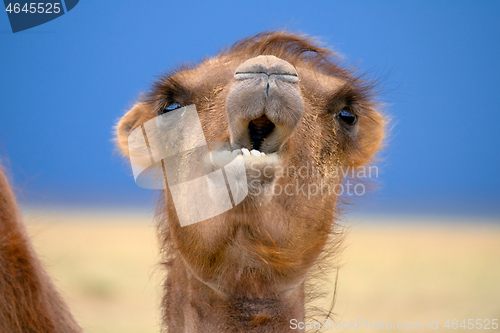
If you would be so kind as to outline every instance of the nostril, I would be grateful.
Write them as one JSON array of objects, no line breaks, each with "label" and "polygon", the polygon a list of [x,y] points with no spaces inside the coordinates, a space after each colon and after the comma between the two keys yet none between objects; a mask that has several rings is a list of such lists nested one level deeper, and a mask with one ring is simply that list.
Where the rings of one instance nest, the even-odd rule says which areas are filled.
[{"label": "nostril", "polygon": [[248,126],[249,130],[250,139],[252,144],[252,149],[259,150],[264,139],[272,133],[275,127],[274,123],[265,115],[262,116],[251,121]]},{"label": "nostril", "polygon": [[246,79],[255,78],[264,75],[269,76],[277,76],[281,80],[291,80],[293,81],[298,80],[298,75],[294,66],[288,62],[274,56],[267,55],[265,56],[259,56],[247,60],[236,69],[234,76],[237,79]]}]

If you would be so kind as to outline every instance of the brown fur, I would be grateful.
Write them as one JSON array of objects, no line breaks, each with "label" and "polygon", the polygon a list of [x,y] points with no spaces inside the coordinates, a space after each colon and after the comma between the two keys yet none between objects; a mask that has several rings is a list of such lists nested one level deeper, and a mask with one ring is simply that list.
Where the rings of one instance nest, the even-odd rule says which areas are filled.
[{"label": "brown fur", "polygon": [[37,257],[30,243],[18,209],[13,192],[0,166],[0,332],[5,333],[60,333],[81,332],[80,328],[76,323],[63,300],[56,290]]},{"label": "brown fur", "polygon": [[[223,214],[202,222],[184,227],[179,224],[170,193],[166,189],[158,207],[158,231],[168,275],[164,285],[165,293],[162,305],[165,331],[177,333],[216,332],[291,332],[290,319],[304,320],[305,279],[327,245],[329,237],[334,245],[338,243],[340,235],[335,236],[337,195],[333,193],[319,194],[309,197],[302,195],[251,195],[235,208]],[[261,55],[272,55],[280,59],[265,57],[266,61],[286,61],[296,69],[299,79],[298,90],[290,93],[304,103],[295,111],[286,109],[287,97],[283,97],[269,116],[281,116],[287,135],[279,144],[280,165],[299,168],[306,165],[322,171],[317,179],[298,177],[292,174],[270,180],[272,186],[294,184],[306,186],[321,179],[330,186],[342,184],[341,177],[332,176],[323,170],[335,167],[358,167],[371,162],[374,154],[381,148],[385,122],[372,99],[370,84],[355,76],[353,71],[340,66],[333,52],[321,46],[312,38],[285,32],[269,32],[239,41],[212,58],[208,58],[195,65],[183,67],[160,78],[151,91],[120,120],[117,127],[117,142],[124,154],[128,156],[127,137],[131,130],[157,115],[157,111],[174,102],[183,105],[195,104],[208,142],[233,142],[239,132],[230,127],[236,116],[243,125],[253,118],[250,110],[254,95],[249,96],[248,105],[231,95],[238,87],[233,76],[237,68],[246,61]],[[346,105],[353,106],[358,117],[357,129],[351,131],[346,129],[335,115]],[[250,191],[265,188],[263,183]]]}]

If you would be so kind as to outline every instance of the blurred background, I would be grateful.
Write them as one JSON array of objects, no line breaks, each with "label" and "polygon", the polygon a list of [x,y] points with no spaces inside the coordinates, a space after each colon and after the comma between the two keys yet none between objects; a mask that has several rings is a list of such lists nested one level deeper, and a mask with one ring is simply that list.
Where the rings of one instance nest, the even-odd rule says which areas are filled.
[{"label": "blurred background", "polygon": [[349,227],[348,241],[343,255],[336,309],[338,321],[362,318],[377,321],[423,321],[425,329],[429,320],[459,319],[500,319],[500,177],[497,172],[500,160],[500,99],[498,79],[500,72],[500,1],[435,1],[426,3],[383,1],[305,1],[270,2],[124,1],[114,2],[81,1],[72,11],[55,20],[26,31],[12,34],[6,13],[0,15],[0,157],[9,174],[37,249],[67,296],[76,315],[87,332],[158,332],[158,297],[162,272],[156,268],[157,254],[152,217],[159,193],[136,187],[127,161],[117,154],[113,141],[113,126],[158,75],[184,62],[196,62],[241,39],[265,30],[284,29],[315,36],[341,54],[346,62],[379,82],[380,100],[392,120],[387,149],[380,155],[378,189],[347,208],[342,223]]}]

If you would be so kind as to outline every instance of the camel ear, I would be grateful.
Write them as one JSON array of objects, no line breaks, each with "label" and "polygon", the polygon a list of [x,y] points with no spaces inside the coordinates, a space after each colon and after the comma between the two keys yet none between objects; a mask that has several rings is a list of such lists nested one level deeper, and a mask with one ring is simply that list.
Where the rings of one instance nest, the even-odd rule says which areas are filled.
[{"label": "camel ear", "polygon": [[135,128],[143,123],[152,117],[151,107],[144,103],[140,102],[134,105],[119,121],[116,127],[116,139],[117,145],[121,153],[125,156],[129,156],[128,141],[128,137],[131,131]]}]

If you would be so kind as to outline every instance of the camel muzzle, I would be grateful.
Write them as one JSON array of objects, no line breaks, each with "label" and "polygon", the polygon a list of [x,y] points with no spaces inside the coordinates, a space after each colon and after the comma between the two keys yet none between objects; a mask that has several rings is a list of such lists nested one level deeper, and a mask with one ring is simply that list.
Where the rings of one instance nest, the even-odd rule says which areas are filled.
[{"label": "camel muzzle", "polygon": [[267,55],[253,58],[247,60],[237,67],[230,90],[226,99],[226,110],[229,122],[231,142],[241,147],[258,150],[270,154],[278,151],[288,139],[303,115],[304,104],[301,93],[299,77],[294,67],[288,62],[274,56]]}]

